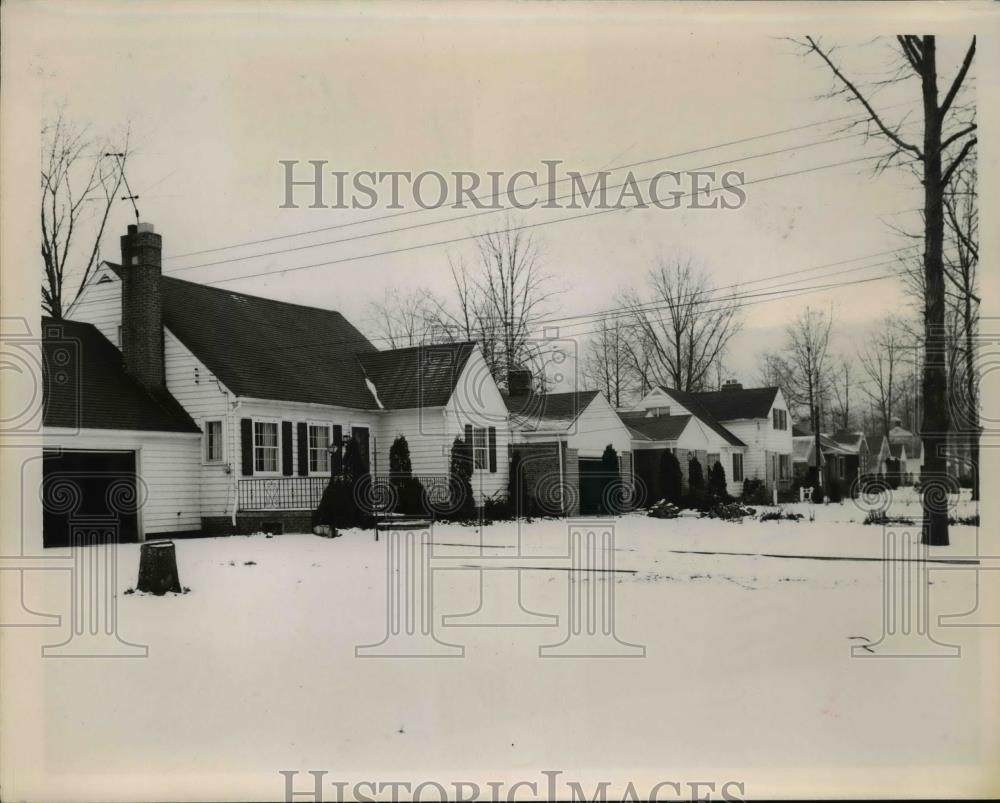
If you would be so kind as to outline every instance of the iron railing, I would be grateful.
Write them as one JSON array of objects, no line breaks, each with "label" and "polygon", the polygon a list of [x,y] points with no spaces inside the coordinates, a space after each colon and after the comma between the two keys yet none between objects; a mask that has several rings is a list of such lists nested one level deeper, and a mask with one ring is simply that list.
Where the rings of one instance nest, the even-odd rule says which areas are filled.
[{"label": "iron railing", "polygon": [[328,477],[272,477],[264,478],[240,479],[238,486],[238,509],[243,511],[262,510],[313,510],[318,507],[324,491],[329,481]]}]

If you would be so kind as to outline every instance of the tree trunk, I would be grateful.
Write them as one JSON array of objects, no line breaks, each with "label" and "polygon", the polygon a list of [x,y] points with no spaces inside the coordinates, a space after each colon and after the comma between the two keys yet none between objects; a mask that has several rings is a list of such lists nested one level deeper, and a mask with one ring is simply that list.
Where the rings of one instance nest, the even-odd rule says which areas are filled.
[{"label": "tree trunk", "polygon": [[972,486],[972,499],[977,502],[980,498],[979,459],[979,445],[980,429],[976,375],[976,366],[974,350],[973,318],[972,317],[970,292],[971,288],[967,288],[965,299],[966,377],[966,392],[968,409],[966,413],[969,430],[969,441],[968,445]]},{"label": "tree trunk", "polygon": [[138,591],[151,593],[159,596],[169,592],[182,593],[178,574],[174,543],[170,541],[155,541],[142,544],[140,554],[140,562],[138,578],[136,587]]},{"label": "tree trunk", "polygon": [[946,467],[943,451],[947,438],[948,426],[947,387],[943,250],[944,234],[943,185],[941,143],[941,120],[938,108],[935,42],[934,36],[924,36],[923,41],[924,67],[922,77],[922,88],[924,112],[924,143],[925,243],[924,266],[925,292],[925,358],[922,376],[923,414],[920,434],[923,439],[925,459],[921,485],[923,510],[922,542],[929,545],[949,545],[947,506],[938,497]]}]

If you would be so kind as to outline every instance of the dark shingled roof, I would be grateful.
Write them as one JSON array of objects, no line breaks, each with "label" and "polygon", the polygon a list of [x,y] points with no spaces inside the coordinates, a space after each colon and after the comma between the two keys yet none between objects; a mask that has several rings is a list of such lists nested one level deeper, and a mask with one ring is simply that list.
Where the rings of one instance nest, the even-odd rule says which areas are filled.
[{"label": "dark shingled roof", "polygon": [[686,394],[697,400],[720,422],[742,419],[767,418],[779,390],[778,386],[740,389],[730,388],[716,391]]},{"label": "dark shingled roof", "polygon": [[672,441],[677,440],[691,419],[691,415],[669,415],[647,416],[645,412],[623,412],[618,415],[634,433],[643,438],[654,441]]},{"label": "dark shingled roof", "polygon": [[514,396],[504,395],[504,401],[511,416],[523,424],[529,424],[537,429],[543,422],[568,427],[590,404],[600,391],[594,390],[539,394],[535,393],[523,394]]},{"label": "dark shingled roof", "polygon": [[[709,407],[701,401],[701,397],[713,394],[701,394],[687,393],[660,385],[661,390],[670,396],[732,445],[739,446],[746,446],[743,442],[722,425],[719,419]],[[739,391],[726,391],[732,393]]]},{"label": "dark shingled roof", "polygon": [[262,298],[164,276],[162,280],[164,325],[236,395],[255,398],[316,403],[362,409],[373,409],[377,406],[354,356],[377,351],[374,346],[338,312]]},{"label": "dark shingled roof", "polygon": [[[473,341],[451,344],[439,344],[383,351],[374,351],[357,355],[365,374],[375,386],[379,401],[385,409],[404,409],[420,407],[442,406],[448,403],[465,366],[476,347]],[[471,386],[469,393],[474,395],[477,389]]]},{"label": "dark shingled roof", "polygon": [[152,394],[125,372],[121,354],[92,324],[43,317],[43,426],[58,427],[178,432],[201,432],[194,422],[177,401],[167,392]]}]

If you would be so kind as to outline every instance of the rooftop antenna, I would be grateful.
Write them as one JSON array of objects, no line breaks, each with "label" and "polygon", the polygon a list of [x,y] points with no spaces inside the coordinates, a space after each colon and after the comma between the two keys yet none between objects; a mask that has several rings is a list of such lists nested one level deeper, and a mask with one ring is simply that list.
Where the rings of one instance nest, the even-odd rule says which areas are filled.
[{"label": "rooftop antenna", "polygon": [[135,201],[139,199],[139,195],[133,194],[128,182],[125,174],[124,163],[125,153],[109,153],[104,154],[105,157],[114,157],[119,165],[124,183],[129,194],[121,197],[121,200],[126,200],[130,201],[133,207],[137,224],[139,223],[140,214]]}]

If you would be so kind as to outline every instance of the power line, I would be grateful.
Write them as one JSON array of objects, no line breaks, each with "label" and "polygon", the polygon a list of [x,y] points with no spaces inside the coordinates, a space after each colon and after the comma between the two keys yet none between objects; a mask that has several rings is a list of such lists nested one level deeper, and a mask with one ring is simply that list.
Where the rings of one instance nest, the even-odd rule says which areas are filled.
[{"label": "power line", "polygon": [[[170,271],[171,276],[181,272],[297,252],[419,229],[437,225],[453,223],[510,210],[506,207],[499,209],[487,209],[453,217],[434,220],[331,240],[252,254],[238,256],[176,268]],[[863,131],[831,138],[794,145],[766,152],[733,158],[692,168],[686,168],[686,172],[698,171],[730,164],[753,160],[816,147],[866,135]],[[577,191],[550,198],[547,202],[576,199]],[[602,195],[607,191],[629,186],[629,181],[617,184],[603,185],[601,189]],[[650,182],[655,176],[634,180],[639,184]]]},{"label": "power line", "polygon": [[[297,271],[329,266],[458,243],[479,238],[485,233],[480,233],[376,252],[303,265],[274,269],[204,282],[209,285],[220,284],[276,274],[284,274]],[[540,228],[545,226],[639,208],[640,204],[629,205],[597,210],[552,220],[507,227],[489,233],[498,234]],[[856,158],[770,176],[745,182],[739,186],[744,187],[790,177],[794,177],[837,167],[885,158],[888,154]],[[697,192],[683,194],[677,198],[691,197],[702,193]],[[711,189],[704,191],[706,195],[719,190]]]},{"label": "power line", "polygon": [[[588,178],[604,172],[614,172],[650,164],[672,158],[677,158],[778,136],[824,125],[851,120],[855,123],[864,123],[871,119],[866,115],[849,114],[732,140],[725,142],[611,167],[601,171],[592,171],[581,174],[579,178]],[[421,208],[401,211],[303,231],[251,240],[178,254],[165,256],[165,260],[181,258],[211,253],[252,245],[256,245],[345,228],[430,211],[429,209]],[[474,203],[487,200],[494,201],[502,195],[510,196],[510,192],[502,193],[497,192],[490,195],[474,196],[469,199]],[[541,183],[536,182],[527,189],[537,189],[562,183],[572,179],[567,178]],[[911,105],[911,101],[884,107],[888,109]]]}]

